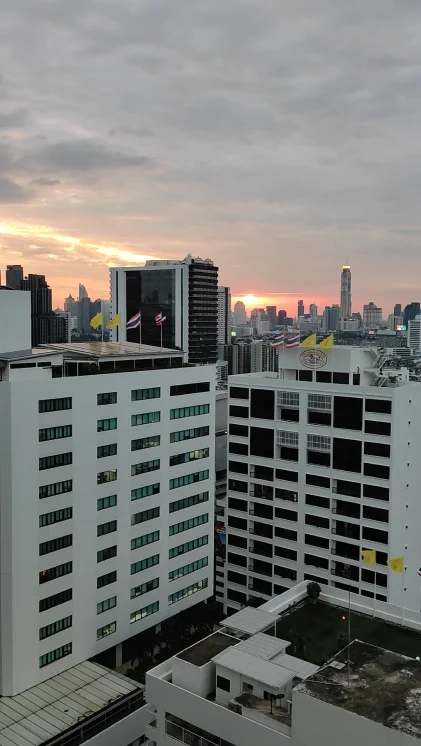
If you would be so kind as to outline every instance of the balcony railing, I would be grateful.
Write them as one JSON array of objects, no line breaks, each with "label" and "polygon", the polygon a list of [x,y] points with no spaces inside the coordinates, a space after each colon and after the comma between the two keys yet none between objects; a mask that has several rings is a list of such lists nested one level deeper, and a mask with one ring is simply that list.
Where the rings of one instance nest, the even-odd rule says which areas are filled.
[{"label": "balcony railing", "polygon": [[166,734],[182,743],[187,744],[187,746],[233,746],[230,743],[216,736],[215,735],[215,740],[211,740],[198,734],[191,730],[186,729],[166,719],[165,724],[165,730]]}]

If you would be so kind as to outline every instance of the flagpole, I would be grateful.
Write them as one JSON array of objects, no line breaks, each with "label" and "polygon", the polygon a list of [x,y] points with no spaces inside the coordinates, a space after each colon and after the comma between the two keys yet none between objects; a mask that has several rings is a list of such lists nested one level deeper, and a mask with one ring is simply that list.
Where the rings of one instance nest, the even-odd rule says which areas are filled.
[{"label": "flagpole", "polygon": [[351,589],[349,585],[348,590],[348,654],[347,658],[348,674],[348,689],[350,686],[350,655],[351,633]]},{"label": "flagpole", "polygon": [[404,626],[404,618],[405,606],[404,602],[405,596],[405,557],[404,555],[403,561],[402,582],[402,626]]},{"label": "flagpole", "polygon": [[163,342],[162,338],[163,334],[162,327],[163,327],[163,323],[161,320],[160,329],[161,346],[161,350],[162,352]]}]

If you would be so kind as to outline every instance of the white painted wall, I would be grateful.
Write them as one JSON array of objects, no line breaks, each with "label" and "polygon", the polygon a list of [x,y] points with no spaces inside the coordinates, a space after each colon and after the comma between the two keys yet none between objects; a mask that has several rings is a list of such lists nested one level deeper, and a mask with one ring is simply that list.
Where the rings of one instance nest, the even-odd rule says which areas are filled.
[{"label": "white painted wall", "polygon": [[31,293],[26,291],[0,290],[0,352],[9,352],[31,349]]}]

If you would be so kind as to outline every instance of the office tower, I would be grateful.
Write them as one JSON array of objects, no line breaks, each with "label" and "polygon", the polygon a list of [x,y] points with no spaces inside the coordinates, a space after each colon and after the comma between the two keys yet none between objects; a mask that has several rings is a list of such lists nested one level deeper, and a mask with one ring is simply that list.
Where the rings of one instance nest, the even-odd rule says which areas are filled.
[{"label": "office tower", "polygon": [[76,310],[75,305],[76,301],[75,300],[70,293],[69,296],[65,298],[64,305],[64,311],[68,313],[72,316],[74,316]]},{"label": "office tower", "polygon": [[408,330],[409,321],[414,319],[421,314],[421,308],[419,302],[412,302],[405,306],[403,317],[403,323]]},{"label": "office tower", "polygon": [[93,316],[92,311],[90,298],[86,296],[82,296],[82,298],[76,303],[77,309],[77,326],[79,333],[87,332],[91,333],[92,329],[90,325],[90,321]]},{"label": "office tower", "polygon": [[382,308],[377,307],[375,303],[371,302],[364,305],[363,310],[363,325],[365,329],[372,330],[378,329],[381,325],[382,321]]},{"label": "office tower", "polygon": [[395,304],[394,309],[393,315],[398,317],[402,315],[402,305],[400,304]]},{"label": "office tower", "polygon": [[47,344],[67,341],[67,328],[66,319],[55,314],[52,309],[52,294],[44,275],[37,275],[29,274],[29,276],[21,281],[21,290],[31,292],[31,315],[32,337],[32,346],[37,346],[41,344]]},{"label": "office tower", "polygon": [[419,315],[414,319],[410,319],[408,323],[408,347],[415,351],[413,353],[417,354],[421,352],[421,315]]},{"label": "office tower", "polygon": [[330,325],[331,323],[331,308],[330,306],[326,306],[323,312],[322,319],[322,331],[325,332],[330,331],[331,327]]},{"label": "office tower", "polygon": [[299,300],[298,302],[298,306],[297,313],[298,318],[303,317],[304,317],[304,304],[303,300]]},{"label": "office tower", "polygon": [[[387,558],[405,555],[405,565],[418,564],[418,537],[421,514],[419,495],[421,468],[417,445],[421,432],[421,386],[409,381],[408,371],[393,370],[387,374],[376,349],[344,346],[313,354],[302,348],[282,351],[280,355],[280,377],[254,376],[232,376],[229,381],[229,437],[227,535],[227,604],[240,588],[229,576],[243,562],[246,581],[242,593],[248,598],[248,587],[265,578],[259,596],[271,598],[274,582],[289,587],[298,581],[317,579],[325,583],[373,597],[376,579],[377,594],[392,604],[402,604],[402,579],[387,566]],[[419,609],[419,583],[417,574],[410,578],[407,573],[405,580],[407,607]],[[361,549],[378,550],[377,564],[369,573],[361,561]]]},{"label": "office tower", "polygon": [[256,308],[251,311],[250,322],[252,328],[253,328],[256,335],[261,336],[265,332],[269,332],[271,327],[271,323],[270,318],[263,308]]},{"label": "office tower", "polygon": [[351,285],[351,271],[350,266],[347,264],[343,266],[341,276],[341,294],[340,299],[341,321],[351,318],[352,310]]},{"label": "office tower", "polygon": [[218,300],[218,316],[217,320],[218,326],[218,344],[229,344],[231,340],[231,297],[230,288],[222,286],[218,286],[217,296]]},{"label": "office tower", "polygon": [[102,303],[103,325],[105,329],[107,323],[110,321],[111,317],[111,301],[107,299],[103,300],[102,299]]},{"label": "office tower", "polygon": [[273,306],[267,306],[266,309],[266,314],[269,316],[272,330],[276,328],[275,327],[277,323],[277,310],[276,306],[271,305]]},{"label": "office tower", "polygon": [[403,324],[403,319],[402,315],[398,316],[396,316],[392,314],[391,313],[388,317],[388,328],[393,331],[401,331],[401,328]]},{"label": "office tower", "polygon": [[7,265],[6,272],[6,286],[14,290],[21,290],[21,282],[23,279],[23,267],[20,265]]},{"label": "office tower", "polygon": [[340,329],[341,321],[341,310],[339,304],[332,304],[330,312],[330,331],[335,331]]},{"label": "office tower", "polygon": [[280,309],[278,313],[278,323],[281,323],[283,319],[285,319],[287,316],[287,311],[283,309]]},{"label": "office tower", "polygon": [[[182,367],[182,354],[178,351],[127,344],[103,346],[95,352],[89,344],[60,344],[28,352],[29,324],[28,328],[9,333],[16,346],[4,359],[0,351],[2,378],[0,382],[0,537],[2,552],[0,645],[2,649],[0,695],[13,695],[102,653],[112,665],[130,655],[121,644],[213,594],[213,573],[215,410],[214,404],[215,366]],[[0,291],[1,316],[7,309],[5,296],[16,295],[10,291]]]},{"label": "office tower", "polygon": [[247,318],[245,306],[242,301],[237,301],[235,304],[233,314],[233,326],[239,326],[247,324]]},{"label": "office tower", "polygon": [[78,300],[80,301],[83,299],[88,297],[88,293],[85,286],[83,284],[79,283],[79,289]]},{"label": "office tower", "polygon": [[313,303],[314,304],[310,304],[310,321],[312,322],[316,322],[318,319],[318,312],[317,305]]},{"label": "office tower", "polygon": [[139,342],[139,328],[126,331],[126,321],[141,310],[142,324],[141,331],[143,343],[160,347],[161,339],[161,327],[156,326],[155,317],[161,311],[166,318],[162,330],[163,345],[169,348],[177,347],[182,350],[190,363],[202,364],[217,362],[218,310],[218,269],[210,259],[194,258],[190,255],[179,261],[149,261],[142,267],[110,269],[112,315],[121,314],[121,325],[112,329],[112,340]]}]

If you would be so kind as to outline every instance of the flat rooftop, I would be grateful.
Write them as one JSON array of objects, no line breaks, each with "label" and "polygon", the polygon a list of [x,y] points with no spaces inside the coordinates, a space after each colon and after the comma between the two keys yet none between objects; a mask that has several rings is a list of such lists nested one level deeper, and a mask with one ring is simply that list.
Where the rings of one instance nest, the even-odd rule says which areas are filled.
[{"label": "flat rooftop", "polygon": [[421,738],[421,662],[393,652],[356,640],[350,644],[350,669],[348,686],[348,650],[347,646],[315,674],[298,685],[298,690],[325,702],[349,711],[415,738]]},{"label": "flat rooftop", "polygon": [[60,352],[64,354],[81,355],[96,359],[106,358],[125,357],[153,356],[164,355],[182,356],[182,351],[142,344],[126,342],[77,342],[45,345],[44,351],[53,351]]},{"label": "flat rooftop", "polygon": [[250,607],[246,607],[225,619],[221,624],[225,628],[249,635],[252,635],[263,631],[275,623],[278,618],[277,614],[258,608]]},{"label": "flat rooftop", "polygon": [[228,648],[240,642],[240,640],[236,638],[220,632],[215,632],[214,634],[207,637],[190,647],[175,656],[180,659],[199,667],[203,666],[214,658],[214,657]]}]

